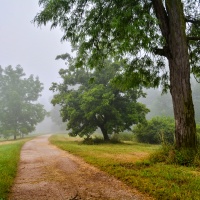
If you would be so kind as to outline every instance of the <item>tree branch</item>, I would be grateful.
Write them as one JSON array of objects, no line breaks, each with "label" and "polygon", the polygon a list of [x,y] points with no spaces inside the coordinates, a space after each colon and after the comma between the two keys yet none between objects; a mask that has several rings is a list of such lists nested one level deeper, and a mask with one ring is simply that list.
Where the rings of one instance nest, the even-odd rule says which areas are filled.
[{"label": "tree branch", "polygon": [[164,7],[162,0],[152,0],[154,10],[157,18],[159,22],[159,25],[163,36],[167,41],[168,39],[169,31],[168,18],[167,13]]},{"label": "tree branch", "polygon": [[199,24],[200,26],[200,20],[190,19],[186,17],[185,20],[186,22],[194,24]]},{"label": "tree branch", "polygon": [[158,55],[162,56],[167,57],[168,53],[169,52],[167,47],[166,46],[162,49],[158,48],[153,49],[153,52],[157,55]]},{"label": "tree branch", "polygon": [[164,49],[159,49],[157,48],[153,50],[154,53],[161,56],[165,56],[166,58],[166,55]]},{"label": "tree branch", "polygon": [[188,42],[190,40],[192,40],[196,41],[200,40],[200,37],[187,37]]}]

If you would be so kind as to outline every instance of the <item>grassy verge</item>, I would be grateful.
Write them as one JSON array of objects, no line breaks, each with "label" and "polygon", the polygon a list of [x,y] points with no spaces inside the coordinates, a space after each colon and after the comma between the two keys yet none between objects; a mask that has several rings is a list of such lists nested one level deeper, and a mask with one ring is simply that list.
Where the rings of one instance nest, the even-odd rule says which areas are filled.
[{"label": "grassy verge", "polygon": [[63,135],[54,135],[50,138],[50,142],[64,150],[81,157],[87,162],[116,177],[124,182],[131,187],[136,188],[140,191],[148,194],[158,199],[164,199],[176,200],[180,199],[189,200],[198,200],[200,197],[200,173],[197,169],[190,167],[186,167],[174,165],[168,165],[161,163],[154,163],[150,162],[147,158],[149,154],[156,151],[160,147],[155,145],[146,145],[137,143],[121,144],[111,144],[89,145],[84,145],[78,139],[73,140]]},{"label": "grassy verge", "polygon": [[26,139],[23,139],[15,141],[5,142],[1,142],[0,149],[0,200],[7,199],[12,185],[15,177],[16,176],[17,168],[20,157],[20,152],[21,148],[26,141],[32,139],[30,138]]}]

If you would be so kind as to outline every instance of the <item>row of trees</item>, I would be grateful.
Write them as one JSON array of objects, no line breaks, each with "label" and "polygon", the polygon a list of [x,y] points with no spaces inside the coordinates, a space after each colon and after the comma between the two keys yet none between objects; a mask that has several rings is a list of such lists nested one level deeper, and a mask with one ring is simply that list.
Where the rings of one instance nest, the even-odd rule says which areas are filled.
[{"label": "row of trees", "polygon": [[0,135],[3,135],[6,139],[13,135],[15,140],[19,136],[23,137],[23,135],[32,132],[35,128],[36,124],[40,122],[45,118],[46,112],[42,104],[36,103],[39,96],[43,88],[42,84],[39,80],[37,76],[35,79],[32,75],[25,79],[25,74],[22,68],[18,65],[15,69],[11,66],[9,66],[4,69],[0,66]]},{"label": "row of trees", "polygon": [[94,0],[73,0],[39,0],[39,3],[42,7],[42,11],[36,15],[34,21],[39,25],[45,25],[50,21],[53,27],[60,26],[64,33],[62,40],[69,40],[73,47],[77,49],[77,57],[74,65],[78,67],[85,66],[93,68],[97,66],[106,66],[105,60],[109,58],[124,62],[120,83],[128,88],[133,88],[137,85],[148,87],[162,85],[165,90],[169,89],[172,96],[173,108],[175,120],[175,136],[177,149],[186,148],[197,150],[197,142],[196,127],[190,80],[190,73],[193,72],[198,78],[200,70],[200,63],[198,60],[200,53],[200,23],[199,0]]}]

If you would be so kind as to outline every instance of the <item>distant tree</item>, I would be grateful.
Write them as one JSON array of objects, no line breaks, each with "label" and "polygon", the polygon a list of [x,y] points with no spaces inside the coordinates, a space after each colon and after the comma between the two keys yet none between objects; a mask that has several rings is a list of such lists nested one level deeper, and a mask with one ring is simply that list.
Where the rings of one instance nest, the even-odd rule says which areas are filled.
[{"label": "distant tree", "polygon": [[[80,69],[75,68],[72,59],[67,70],[61,69],[59,72],[64,82],[60,84],[53,83],[52,90],[57,92],[52,101],[53,104],[60,104],[61,108],[61,116],[63,117],[63,121],[67,121],[67,129],[71,130],[70,135],[75,136],[77,135],[89,137],[99,126],[105,140],[109,140],[109,135],[113,133],[118,133],[130,128],[134,124],[145,121],[145,116],[148,110],[143,104],[135,102],[142,93],[143,92],[131,89],[127,91],[123,91],[115,87],[111,80],[120,71],[120,64],[112,64],[107,61],[107,66],[100,71],[98,69],[90,70],[85,67]],[[75,88],[71,86],[77,86]]]},{"label": "distant tree", "polygon": [[0,66],[0,133],[4,135],[5,137],[10,134],[14,136],[14,140],[19,135],[23,136],[23,134],[27,134],[35,129],[35,125],[43,120],[46,114],[45,110],[41,104],[35,103],[40,95],[40,93],[43,89],[42,84],[39,80],[37,76],[35,79],[32,75],[25,79],[25,74],[20,66],[17,66],[15,70],[12,66],[9,66],[4,69]]}]

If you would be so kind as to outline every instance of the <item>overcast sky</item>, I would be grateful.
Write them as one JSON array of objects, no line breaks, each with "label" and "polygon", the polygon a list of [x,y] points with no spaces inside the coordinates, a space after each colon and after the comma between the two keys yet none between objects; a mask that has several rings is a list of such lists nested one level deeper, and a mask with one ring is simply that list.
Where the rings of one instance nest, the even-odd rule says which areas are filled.
[{"label": "overcast sky", "polygon": [[60,40],[62,36],[62,33],[59,28],[50,31],[50,26],[43,27],[39,28],[31,22],[36,14],[41,10],[38,4],[38,0],[0,0],[1,4],[0,9],[0,64],[3,68],[9,65],[16,66],[19,64],[24,70],[27,75],[32,74],[39,77],[45,88],[43,92],[42,101],[46,104],[49,100],[49,98],[53,93],[49,91],[49,87],[51,86],[51,82],[56,82],[60,81],[58,72],[60,68],[64,67],[64,62],[55,60],[56,56],[67,52],[70,53],[70,46],[68,42],[61,43]]}]

